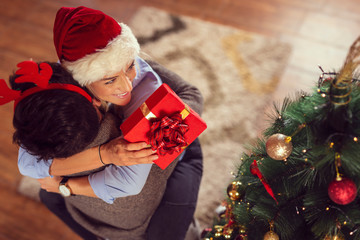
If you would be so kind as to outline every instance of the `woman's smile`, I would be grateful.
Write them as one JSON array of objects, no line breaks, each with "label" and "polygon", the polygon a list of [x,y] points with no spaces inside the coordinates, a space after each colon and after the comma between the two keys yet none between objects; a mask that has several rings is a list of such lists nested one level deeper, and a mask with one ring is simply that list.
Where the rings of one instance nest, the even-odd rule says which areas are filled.
[{"label": "woman's smile", "polygon": [[113,95],[117,97],[119,98],[123,98],[121,99],[126,98],[127,98],[130,93],[131,92],[123,92],[125,93],[115,94]]},{"label": "woman's smile", "polygon": [[126,66],[126,71],[122,70],[112,75],[106,76],[102,79],[98,81],[91,83],[89,87],[96,97],[102,100],[116,105],[123,106],[127,105],[131,101],[132,81],[136,77],[135,60]]}]

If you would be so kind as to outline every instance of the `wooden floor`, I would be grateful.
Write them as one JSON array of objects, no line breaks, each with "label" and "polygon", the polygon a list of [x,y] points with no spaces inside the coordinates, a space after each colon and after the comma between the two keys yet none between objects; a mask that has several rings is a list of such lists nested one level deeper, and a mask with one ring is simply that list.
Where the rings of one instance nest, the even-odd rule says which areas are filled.
[{"label": "wooden floor", "polygon": [[[6,79],[15,68],[16,63],[28,59],[57,61],[52,41],[52,26],[55,14],[60,6],[78,6],[82,5],[101,10],[111,15],[120,21],[127,22],[139,7],[147,5],[157,7],[171,12],[195,17],[270,36],[291,43],[293,47],[289,63],[284,72],[280,85],[274,95],[274,100],[279,100],[293,91],[301,89],[308,90],[316,80],[320,72],[316,65],[320,64],[325,70],[335,70],[340,68],[346,55],[349,45],[360,35],[360,5],[357,0],[201,0],[134,0],[130,1],[122,0],[64,0],[60,1],[44,0],[2,0],[0,8],[0,77]],[[0,236],[0,240],[31,240],[35,239],[42,240],[79,239],[45,208],[40,204],[18,194],[16,189],[21,178],[17,168],[17,147],[12,144],[12,104],[0,106]]]}]

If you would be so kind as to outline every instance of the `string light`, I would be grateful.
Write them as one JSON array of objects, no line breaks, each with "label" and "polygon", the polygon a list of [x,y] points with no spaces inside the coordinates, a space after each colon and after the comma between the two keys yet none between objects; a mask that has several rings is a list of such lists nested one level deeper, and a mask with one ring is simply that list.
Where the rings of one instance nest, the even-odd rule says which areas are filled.
[{"label": "string light", "polygon": [[341,181],[342,180],[338,167],[342,166],[341,165],[341,157],[339,153],[337,151],[335,154],[335,163],[336,175],[336,179],[337,181]]},{"label": "string light", "polygon": [[352,236],[355,232],[357,232],[358,231],[358,228],[353,231],[348,234]]},{"label": "string light", "polygon": [[349,235],[353,235],[354,233],[358,231],[358,229],[355,229],[355,230],[349,233]]}]

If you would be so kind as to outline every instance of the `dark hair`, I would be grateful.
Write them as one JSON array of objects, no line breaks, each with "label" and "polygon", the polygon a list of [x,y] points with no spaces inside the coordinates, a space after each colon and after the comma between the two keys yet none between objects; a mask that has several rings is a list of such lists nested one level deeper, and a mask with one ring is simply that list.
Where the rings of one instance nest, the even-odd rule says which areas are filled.
[{"label": "dark hair", "polygon": [[[30,153],[37,156],[40,159],[47,160],[50,158],[61,158],[68,157],[84,150],[96,137],[100,126],[98,115],[92,103],[83,96],[78,93],[61,89],[54,89],[38,92],[30,95],[19,102],[16,107],[14,114],[13,123],[15,130],[13,137],[13,141],[24,148]],[[65,69],[59,63],[49,63],[53,70],[53,74],[49,82],[54,83],[65,83],[80,86]],[[23,91],[34,86],[32,83],[15,83],[15,79],[19,76],[15,74],[11,76],[9,81],[12,88]]]}]

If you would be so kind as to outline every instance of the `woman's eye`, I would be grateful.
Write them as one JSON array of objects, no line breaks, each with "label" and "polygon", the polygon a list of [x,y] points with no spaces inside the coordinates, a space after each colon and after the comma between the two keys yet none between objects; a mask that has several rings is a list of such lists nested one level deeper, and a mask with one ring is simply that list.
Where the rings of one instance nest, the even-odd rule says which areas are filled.
[{"label": "woman's eye", "polygon": [[127,72],[131,71],[135,65],[135,62],[133,62],[129,67],[127,70]]},{"label": "woman's eye", "polygon": [[110,80],[105,82],[105,86],[106,85],[112,84],[115,80],[116,79],[112,79]]}]

